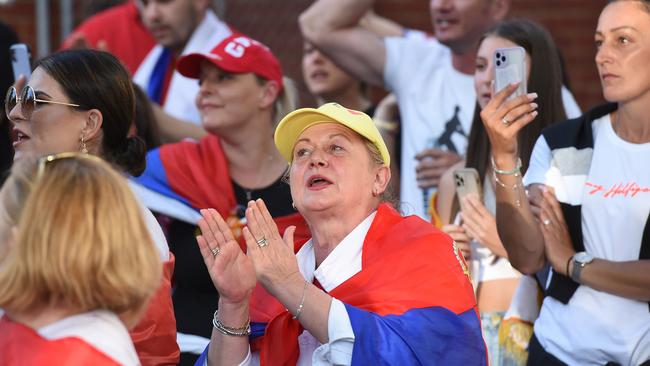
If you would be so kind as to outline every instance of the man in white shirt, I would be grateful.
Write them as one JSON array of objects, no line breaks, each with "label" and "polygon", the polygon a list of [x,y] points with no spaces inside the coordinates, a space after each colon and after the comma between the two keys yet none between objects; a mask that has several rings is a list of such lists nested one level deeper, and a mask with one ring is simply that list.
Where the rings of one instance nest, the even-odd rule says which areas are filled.
[{"label": "man in white shirt", "polygon": [[427,218],[426,205],[430,194],[437,187],[440,176],[449,167],[458,161],[465,151],[476,99],[472,79],[479,40],[486,30],[506,16],[511,0],[493,0],[431,1],[429,6],[436,40],[418,39],[414,37],[381,37],[359,26],[359,21],[373,5],[373,0],[319,0],[300,16],[300,24],[305,38],[321,50],[352,75],[374,85],[384,85],[397,96],[401,115],[402,131],[401,176],[401,203],[404,214],[416,214]]},{"label": "man in white shirt", "polygon": [[152,101],[160,105],[163,110],[155,109],[155,115],[164,139],[174,141],[189,137],[197,138],[202,136],[203,132],[199,125],[199,113],[194,101],[200,87],[196,81],[183,76],[175,70],[176,62],[180,56],[190,53],[199,52],[207,53],[232,33],[228,25],[219,19],[211,9],[209,0],[137,0],[136,3],[145,26],[158,43],[143,60],[134,75],[134,82],[143,88]]}]

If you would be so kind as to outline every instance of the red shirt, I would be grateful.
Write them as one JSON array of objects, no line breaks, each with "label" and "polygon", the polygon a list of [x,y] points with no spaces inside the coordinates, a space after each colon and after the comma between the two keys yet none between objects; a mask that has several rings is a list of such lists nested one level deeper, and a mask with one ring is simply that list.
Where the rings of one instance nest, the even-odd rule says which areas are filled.
[{"label": "red shirt", "polygon": [[[74,32],[65,40],[61,48],[65,49],[77,47],[75,42],[81,35],[89,46],[95,48],[104,47],[121,61],[131,74],[135,72],[142,61],[156,43],[145,27],[141,20],[136,6],[132,0],[126,3],[100,12],[89,18],[76,28]],[[104,46],[100,45],[100,41]]]}]

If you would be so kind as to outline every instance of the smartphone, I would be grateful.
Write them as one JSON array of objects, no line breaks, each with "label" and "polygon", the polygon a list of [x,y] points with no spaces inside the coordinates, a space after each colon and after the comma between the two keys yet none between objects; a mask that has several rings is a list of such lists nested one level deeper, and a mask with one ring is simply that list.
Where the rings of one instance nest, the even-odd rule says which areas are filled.
[{"label": "smartphone", "polygon": [[494,95],[512,83],[519,82],[519,86],[508,98],[508,100],[527,93],[526,62],[526,52],[524,48],[520,47],[513,47],[511,48],[500,48],[495,50],[494,57]]},{"label": "smartphone", "polygon": [[454,171],[453,173],[455,184],[456,192],[459,199],[460,199],[470,194],[475,194],[482,202],[482,193],[483,193],[479,175],[477,170],[473,168],[462,168]]},{"label": "smartphone", "polygon": [[12,60],[13,73],[14,77],[14,82],[18,79],[20,75],[24,75],[28,80],[31,75],[31,56],[29,48],[26,44],[18,43],[20,44],[15,44],[10,47],[10,52]]}]

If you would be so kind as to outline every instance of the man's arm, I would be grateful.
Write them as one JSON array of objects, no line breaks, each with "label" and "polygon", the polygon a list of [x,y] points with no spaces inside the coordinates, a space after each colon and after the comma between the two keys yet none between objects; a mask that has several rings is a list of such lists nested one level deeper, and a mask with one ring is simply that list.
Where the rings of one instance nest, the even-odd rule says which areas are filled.
[{"label": "man's arm", "polygon": [[355,77],[373,85],[383,85],[383,72],[386,61],[386,49],[382,38],[359,25],[360,21],[373,5],[373,0],[318,0],[303,13],[299,16],[299,23],[304,37],[346,71]]},{"label": "man's arm", "polygon": [[399,37],[403,36],[405,29],[404,27],[390,19],[380,16],[371,10],[366,13],[360,21],[360,25],[364,28],[369,30],[374,33],[382,37]]},{"label": "man's arm", "polygon": [[156,123],[157,123],[161,139],[165,143],[177,142],[187,138],[198,140],[207,135],[207,131],[202,126],[186,121],[181,120],[172,116],[164,111],[157,103],[151,103]]}]

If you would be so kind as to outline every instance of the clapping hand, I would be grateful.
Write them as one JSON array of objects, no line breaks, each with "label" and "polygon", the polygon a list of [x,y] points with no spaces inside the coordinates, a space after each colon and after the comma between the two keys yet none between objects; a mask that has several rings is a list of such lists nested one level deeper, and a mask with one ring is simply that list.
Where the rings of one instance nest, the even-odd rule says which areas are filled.
[{"label": "clapping hand", "polygon": [[231,233],[230,228],[215,209],[205,209],[200,211],[202,217],[198,223],[202,233],[196,238],[206,266],[215,287],[219,293],[221,301],[237,304],[248,301],[257,281],[252,261],[243,252]]},{"label": "clapping hand", "polygon": [[300,282],[304,282],[294,252],[293,238],[296,226],[290,226],[285,230],[284,237],[280,236],[277,226],[263,201],[259,199],[255,201],[250,201],[246,210],[247,227],[242,230],[247,246],[248,255],[252,261],[257,277],[265,288],[272,294],[284,285],[300,276]]}]

